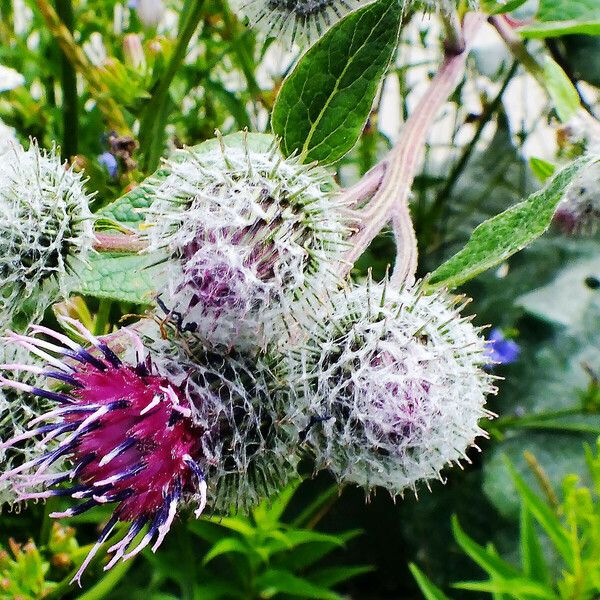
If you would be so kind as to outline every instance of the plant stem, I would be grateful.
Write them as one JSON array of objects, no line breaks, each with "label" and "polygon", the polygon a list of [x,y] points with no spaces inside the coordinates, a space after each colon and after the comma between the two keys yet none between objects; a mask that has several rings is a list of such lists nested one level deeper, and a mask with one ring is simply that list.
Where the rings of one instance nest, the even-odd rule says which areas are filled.
[{"label": "plant stem", "polygon": [[99,252],[124,253],[136,253],[146,248],[146,244],[139,237],[134,234],[109,234],[96,232],[95,236],[94,249]]},{"label": "plant stem", "polygon": [[466,14],[463,29],[465,48],[460,54],[447,54],[437,74],[431,82],[428,90],[406,122],[401,133],[399,140],[383,162],[385,169],[381,184],[368,205],[362,210],[355,213],[359,223],[356,233],[350,239],[350,247],[339,270],[342,276],[346,275],[374,238],[389,221],[393,220],[397,249],[397,258],[392,280],[393,285],[410,284],[414,282],[417,260],[417,244],[408,206],[409,194],[425,145],[428,134],[440,109],[454,90],[465,67],[467,55],[467,45],[479,27],[483,19],[482,14]]},{"label": "plant stem", "polygon": [[[452,169],[444,185],[437,194],[428,213],[427,221],[431,223],[435,223],[439,222],[444,208],[448,199],[454,191],[454,188],[468,163],[477,145],[486,126],[500,105],[503,96],[509,84],[515,75],[518,69],[519,63],[515,60],[508,72],[497,94],[490,103],[485,106],[479,119],[476,130],[470,142],[464,149],[459,159]],[[428,248],[428,243],[433,235],[426,236],[422,248]],[[443,232],[447,221],[446,220],[441,219],[441,228]]]},{"label": "plant stem", "polygon": [[[62,98],[63,133],[61,150],[63,158],[68,159],[77,154],[78,148],[78,128],[79,124],[78,111],[78,101],[76,83],[76,72],[64,51],[61,48],[61,76]],[[71,34],[74,26],[74,14],[71,0],[55,0],[57,14],[64,24]]]},{"label": "plant stem", "polygon": [[146,107],[141,118],[140,131],[140,144],[143,154],[142,169],[146,172],[155,171],[163,151],[165,130],[168,116],[169,89],[174,78],[185,57],[189,43],[200,22],[204,0],[192,0],[190,8],[182,12],[182,26],[178,34],[178,41],[164,73],[158,82]]},{"label": "plant stem", "polygon": [[130,131],[120,107],[112,98],[109,89],[95,68],[89,61],[85,54],[77,44],[69,30],[64,24],[49,0],[35,0],[49,30],[56,39],[70,64],[86,79],[91,93],[110,127],[122,135],[129,135]]}]

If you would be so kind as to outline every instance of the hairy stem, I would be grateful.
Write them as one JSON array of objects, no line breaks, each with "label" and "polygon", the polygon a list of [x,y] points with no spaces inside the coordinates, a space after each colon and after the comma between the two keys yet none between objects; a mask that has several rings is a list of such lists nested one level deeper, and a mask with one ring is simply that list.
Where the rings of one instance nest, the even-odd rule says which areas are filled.
[{"label": "hairy stem", "polygon": [[204,0],[193,0],[187,11],[183,11],[180,30],[178,34],[177,44],[171,56],[166,69],[156,86],[148,103],[145,108],[141,118],[140,131],[140,145],[144,155],[142,165],[143,171],[148,172],[153,171],[157,167],[163,151],[165,129],[168,117],[169,88],[185,57],[189,43],[200,22]]},{"label": "hairy stem", "polygon": [[[466,14],[463,26],[463,34],[465,41],[465,49],[459,54],[447,54],[445,59],[438,72],[431,82],[428,90],[406,122],[397,143],[382,163],[385,169],[381,183],[369,204],[363,209],[355,213],[359,223],[356,231],[350,240],[350,247],[340,268],[340,275],[345,276],[375,237],[391,219],[393,223],[397,249],[397,258],[392,280],[393,285],[410,284],[414,282],[417,263],[417,245],[408,205],[409,196],[413,181],[424,150],[428,134],[440,109],[454,90],[465,67],[467,54],[467,45],[481,24],[483,17],[478,14]],[[341,197],[345,202],[345,194]]]},{"label": "hairy stem", "polygon": [[98,72],[90,62],[83,51],[77,44],[68,28],[64,24],[49,0],[36,0],[36,4],[45,21],[46,25],[59,44],[66,58],[73,67],[77,71],[83,76],[88,84],[91,93],[110,127],[123,136],[131,133],[119,105],[113,100],[109,89],[104,82]]}]

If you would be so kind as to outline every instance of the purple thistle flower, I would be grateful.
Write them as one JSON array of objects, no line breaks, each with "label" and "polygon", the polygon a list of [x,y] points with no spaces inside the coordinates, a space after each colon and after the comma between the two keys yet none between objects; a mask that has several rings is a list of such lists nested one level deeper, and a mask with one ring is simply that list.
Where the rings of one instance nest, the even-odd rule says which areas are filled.
[{"label": "purple thistle flower", "polygon": [[520,346],[512,340],[506,338],[503,333],[499,328],[494,328],[491,332],[486,344],[486,348],[485,353],[486,357],[489,361],[488,366],[492,367],[497,364],[511,364],[517,360],[521,351]]},{"label": "purple thistle flower", "polygon": [[113,179],[117,177],[118,171],[118,164],[115,156],[111,153],[107,151],[98,156],[98,162],[105,167],[109,175]]},{"label": "purple thistle flower", "polygon": [[[125,363],[106,343],[94,337],[78,322],[67,319],[93,347],[87,351],[64,335],[40,326],[32,327],[34,334],[44,334],[53,341],[11,333],[9,338],[47,363],[45,368],[22,364],[0,365],[8,371],[33,371],[36,375],[58,381],[62,387],[49,390],[0,377],[1,384],[56,402],[55,408],[30,421],[28,430],[0,444],[0,449],[13,447],[25,439],[38,438],[44,446],[51,441],[44,453],[3,473],[0,480],[14,479],[21,500],[66,496],[83,502],[51,517],[62,518],[80,514],[98,505],[113,503],[116,508],[73,580],[80,582],[81,575],[118,522],[132,522],[126,536],[107,551],[113,555],[105,570],[110,569],[118,560],[131,558],[152,542],[152,551],[156,550],[169,530],[181,502],[195,496],[198,500],[197,517],[206,505],[206,484],[203,470],[199,463],[203,458],[201,439],[205,429],[193,422],[190,402],[182,389],[160,373],[135,333],[129,331],[136,348],[138,364]],[[65,460],[69,470],[61,473],[49,472],[49,467],[60,460]],[[136,546],[132,547],[134,539],[146,527],[146,533]],[[40,492],[27,492],[41,484],[47,488]]]}]

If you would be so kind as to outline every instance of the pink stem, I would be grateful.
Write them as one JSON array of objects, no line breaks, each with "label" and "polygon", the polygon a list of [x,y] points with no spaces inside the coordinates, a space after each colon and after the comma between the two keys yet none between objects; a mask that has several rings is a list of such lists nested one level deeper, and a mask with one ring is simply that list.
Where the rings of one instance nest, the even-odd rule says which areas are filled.
[{"label": "pink stem", "polygon": [[417,262],[417,244],[408,206],[409,195],[421,158],[429,132],[440,109],[454,90],[465,67],[469,44],[483,20],[481,13],[466,14],[463,26],[465,49],[459,53],[447,54],[437,74],[431,82],[428,90],[406,122],[401,133],[400,139],[384,160],[385,170],[381,183],[369,204],[363,210],[355,212],[359,222],[356,233],[350,238],[350,247],[340,268],[340,275],[345,276],[382,228],[392,219],[397,247],[397,258],[392,280],[395,285],[413,284]]}]

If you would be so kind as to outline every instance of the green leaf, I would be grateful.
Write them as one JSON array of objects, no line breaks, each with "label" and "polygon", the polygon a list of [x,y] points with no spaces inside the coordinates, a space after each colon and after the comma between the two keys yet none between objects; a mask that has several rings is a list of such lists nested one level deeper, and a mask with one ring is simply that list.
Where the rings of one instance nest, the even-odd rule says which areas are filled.
[{"label": "green leaf", "polygon": [[402,3],[398,0],[381,0],[351,14],[330,30],[323,38],[310,48],[285,80],[279,93],[272,114],[272,130],[282,138],[282,150],[286,156],[298,151],[305,162],[317,160],[322,163],[331,163],[343,157],[355,144],[363,129],[372,107],[376,92],[396,49],[402,18]]},{"label": "green leaf", "polygon": [[266,498],[257,506],[252,511],[255,520],[258,526],[273,526],[277,524],[282,515],[302,481],[300,478],[291,482],[273,498]]},{"label": "green leaf", "polygon": [[567,20],[588,21],[594,19],[600,20],[600,5],[597,0],[540,0],[536,17],[540,21],[554,21]]},{"label": "green leaf", "polygon": [[519,577],[519,572],[511,565],[496,555],[475,542],[461,528],[456,515],[452,516],[452,529],[456,541],[465,553],[471,558],[491,576],[495,578],[504,579]]},{"label": "green leaf", "polygon": [[600,35],[600,20],[595,21],[584,22],[574,21],[559,21],[553,22],[537,23],[519,28],[518,32],[521,36],[532,39],[540,39],[558,37],[575,34],[592,35]]},{"label": "green leaf", "polygon": [[555,165],[543,159],[535,157],[531,157],[529,161],[530,167],[535,176],[543,183],[550,177],[555,173],[556,169]]},{"label": "green leaf", "polygon": [[74,275],[75,279],[74,292],[103,299],[108,299],[120,302],[130,302],[136,304],[152,304],[156,291],[159,287],[164,269],[164,256],[157,254],[138,255],[133,254],[97,253],[91,255],[87,265],[77,265]]},{"label": "green leaf", "polygon": [[571,546],[568,534],[562,526],[558,518],[551,508],[540,498],[536,495],[512,465],[508,462],[507,464],[512,476],[515,485],[523,503],[539,523],[550,538],[554,545],[569,567],[573,565],[573,550]]},{"label": "green leaf", "polygon": [[556,37],[571,34],[578,34],[596,35],[600,34],[600,4],[595,0],[540,0],[535,22],[519,29],[520,34],[526,37],[535,38]]},{"label": "green leaf", "polygon": [[236,553],[244,555],[248,555],[252,553],[252,551],[240,538],[234,537],[226,537],[217,542],[206,554],[203,559],[202,564],[205,565],[215,558],[222,555],[232,553]]},{"label": "green leaf", "polygon": [[551,57],[546,57],[543,70],[543,75],[549,95],[552,99],[557,113],[560,120],[565,123],[573,117],[581,106],[578,92],[561,67]]},{"label": "green leaf", "polygon": [[528,0],[483,0],[482,5],[482,9],[486,14],[491,15],[507,13],[512,12],[524,4]]},{"label": "green leaf", "polygon": [[341,596],[336,593],[325,588],[314,584],[285,570],[273,569],[269,569],[257,578],[255,584],[257,589],[260,590],[260,598],[270,598],[281,593],[299,597],[324,600],[341,600]]},{"label": "green leaf", "polygon": [[332,587],[340,583],[365,573],[372,572],[374,567],[365,565],[362,566],[328,567],[315,572],[310,573],[309,578],[312,583],[321,586],[328,587]]},{"label": "green leaf", "polygon": [[548,600],[559,600],[559,598],[550,588],[525,578],[512,578],[510,579],[496,579],[492,581],[480,581],[460,582],[452,585],[454,588],[472,591],[479,591],[500,594],[508,594],[514,598],[521,600],[543,599]]},{"label": "green leaf", "polygon": [[533,580],[546,584],[550,583],[549,572],[546,562],[530,511],[524,503],[521,507],[520,530],[520,544],[522,567],[525,574]]},{"label": "green leaf", "polygon": [[427,280],[428,286],[454,288],[466,282],[482,272],[499,264],[543,234],[548,228],[557,205],[574,179],[587,167],[599,158],[585,156],[564,167],[550,180],[546,187],[533,194],[526,200],[511,207],[502,213],[484,222],[475,229],[465,247],[434,271]]},{"label": "green leaf", "polygon": [[434,585],[418,567],[414,564],[410,562],[409,568],[419,587],[424,596],[425,600],[450,600],[438,587]]}]

